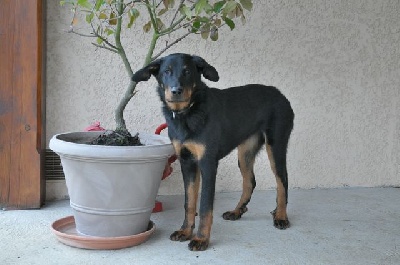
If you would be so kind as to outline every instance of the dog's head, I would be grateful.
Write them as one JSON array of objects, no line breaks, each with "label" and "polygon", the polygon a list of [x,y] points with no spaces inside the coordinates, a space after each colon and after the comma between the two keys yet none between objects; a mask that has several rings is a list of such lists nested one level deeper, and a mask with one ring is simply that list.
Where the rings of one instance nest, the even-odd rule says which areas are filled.
[{"label": "dog's head", "polygon": [[191,104],[192,94],[203,84],[201,81],[201,75],[208,80],[215,82],[219,80],[218,73],[214,67],[210,65],[201,57],[178,53],[179,54],[172,54],[154,61],[147,66],[138,71],[133,75],[132,80],[138,83],[142,81],[146,81],[150,79],[151,75],[155,76],[158,82],[160,97],[171,111],[178,112],[188,108]]}]

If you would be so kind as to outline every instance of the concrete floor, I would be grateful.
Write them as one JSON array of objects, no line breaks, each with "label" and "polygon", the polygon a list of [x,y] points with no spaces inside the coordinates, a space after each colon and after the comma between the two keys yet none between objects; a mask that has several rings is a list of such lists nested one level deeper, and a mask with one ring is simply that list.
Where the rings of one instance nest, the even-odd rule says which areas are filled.
[{"label": "concrete floor", "polygon": [[219,264],[350,264],[400,264],[400,188],[343,188],[345,189],[290,190],[288,212],[292,227],[286,230],[275,229],[272,224],[272,217],[269,213],[275,206],[275,191],[256,191],[249,205],[249,210],[239,221],[225,221],[220,217],[223,212],[234,207],[240,195],[239,193],[218,193],[216,197],[211,245],[206,252],[190,252],[187,248],[187,242],[173,242],[168,239],[171,232],[181,226],[183,215],[183,196],[161,196],[157,199],[163,202],[164,212],[153,214],[151,218],[156,224],[156,231],[148,241],[141,245],[126,249],[111,251],[83,250],[67,246],[59,242],[49,229],[53,221],[72,214],[68,201],[49,202],[42,210],[12,211],[0,211],[0,265],[17,264],[58,264],[97,264],[147,264],[204,264],[208,265]]}]

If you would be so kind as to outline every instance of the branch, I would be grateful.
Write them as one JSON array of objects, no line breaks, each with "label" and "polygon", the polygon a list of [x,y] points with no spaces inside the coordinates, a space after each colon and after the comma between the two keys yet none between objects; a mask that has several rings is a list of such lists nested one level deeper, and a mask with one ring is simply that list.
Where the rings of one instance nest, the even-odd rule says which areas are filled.
[{"label": "branch", "polygon": [[85,37],[96,38],[96,37],[99,38],[110,47],[108,47],[104,45],[100,45],[92,42],[93,45],[99,48],[103,48],[113,52],[116,53],[118,53],[118,48],[113,45],[106,40],[106,39],[99,35],[94,32],[90,35],[77,32],[72,28],[69,28],[71,29],[65,32],[70,33],[71,33],[75,34],[79,36]]},{"label": "branch", "polygon": [[188,32],[168,45],[157,54],[153,57],[152,57],[151,61],[155,60],[156,59],[167,50],[185,38],[193,32],[190,31]]},{"label": "branch", "polygon": [[158,34],[159,34],[158,26],[157,24],[156,17],[157,17],[154,11],[154,9],[152,9],[150,4],[148,0],[145,1],[146,5],[151,21],[151,23],[153,27],[155,33]]},{"label": "branch", "polygon": [[105,49],[118,54],[118,50],[113,49],[108,47],[104,45],[100,45],[96,43],[93,43],[92,41],[92,45],[94,45],[96,47],[100,48]]},{"label": "branch", "polygon": [[141,0],[134,0],[132,1],[131,1],[125,4],[125,6],[132,5],[130,4],[139,3],[143,1]]},{"label": "branch", "polygon": [[92,34],[92,35],[80,33],[81,32],[76,32],[73,27],[69,27],[71,28],[69,30],[65,30],[66,33],[73,33],[79,36],[86,37],[92,37],[92,38],[96,37],[96,36]]},{"label": "branch", "polygon": [[95,37],[99,38],[105,43],[113,49],[119,51],[119,48],[112,44],[105,38],[98,34],[94,28],[93,24],[91,22],[92,31]]},{"label": "branch", "polygon": [[[183,27],[181,26],[177,27],[179,28],[174,28],[177,26],[187,17],[183,15],[176,21],[176,22],[170,25],[170,27],[164,30],[159,33],[160,35],[164,35],[169,34]],[[195,4],[193,4],[190,9],[191,10],[193,10],[195,8]],[[182,1],[181,2],[182,4]]]},{"label": "branch", "polygon": [[174,22],[181,7],[185,1],[186,0],[181,0],[181,1],[176,11],[170,24],[170,27],[168,28],[171,28]]},{"label": "branch", "polygon": [[[156,6],[157,9],[161,4],[163,1],[161,0],[160,1]],[[153,3],[153,5],[154,5],[154,4]]]}]

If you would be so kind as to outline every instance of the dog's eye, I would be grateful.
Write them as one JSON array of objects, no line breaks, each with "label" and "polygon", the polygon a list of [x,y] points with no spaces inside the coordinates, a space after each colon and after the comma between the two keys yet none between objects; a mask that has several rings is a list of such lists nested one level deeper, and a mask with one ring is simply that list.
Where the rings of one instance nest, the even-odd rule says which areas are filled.
[{"label": "dog's eye", "polygon": [[190,73],[191,73],[189,69],[186,69],[183,71],[184,75],[190,75]]},{"label": "dog's eye", "polygon": [[167,69],[163,72],[167,75],[169,75],[173,72],[169,69]]}]

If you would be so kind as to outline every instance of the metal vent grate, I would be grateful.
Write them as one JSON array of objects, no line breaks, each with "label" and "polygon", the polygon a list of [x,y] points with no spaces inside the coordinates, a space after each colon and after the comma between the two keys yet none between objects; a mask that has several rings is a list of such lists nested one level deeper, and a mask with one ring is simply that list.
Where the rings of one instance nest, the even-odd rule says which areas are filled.
[{"label": "metal vent grate", "polygon": [[45,162],[45,174],[46,180],[64,180],[65,178],[62,167],[60,157],[50,149],[46,149]]}]

